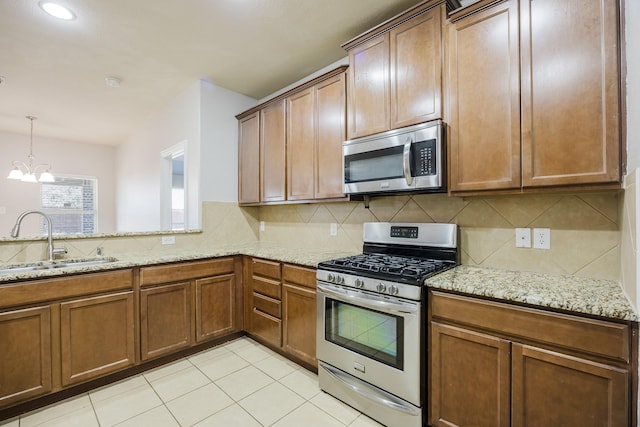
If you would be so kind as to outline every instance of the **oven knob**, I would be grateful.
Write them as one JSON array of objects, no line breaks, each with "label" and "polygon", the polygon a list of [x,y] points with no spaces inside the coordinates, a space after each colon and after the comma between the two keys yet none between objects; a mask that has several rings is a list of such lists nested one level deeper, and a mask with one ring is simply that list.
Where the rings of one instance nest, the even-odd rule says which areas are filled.
[{"label": "oven knob", "polygon": [[330,282],[334,282],[335,278],[336,277],[332,274],[328,274],[327,279]]},{"label": "oven knob", "polygon": [[379,292],[386,292],[386,286],[384,284],[380,283],[379,283],[376,288],[378,291]]},{"label": "oven knob", "polygon": [[358,288],[363,288],[364,286],[364,281],[361,279],[356,279],[355,282],[355,287]]},{"label": "oven knob", "polygon": [[389,288],[389,294],[392,295],[397,295],[399,291],[398,287],[394,285],[391,285]]},{"label": "oven knob", "polygon": [[340,284],[344,284],[345,282],[344,277],[342,276],[336,276],[336,283]]}]

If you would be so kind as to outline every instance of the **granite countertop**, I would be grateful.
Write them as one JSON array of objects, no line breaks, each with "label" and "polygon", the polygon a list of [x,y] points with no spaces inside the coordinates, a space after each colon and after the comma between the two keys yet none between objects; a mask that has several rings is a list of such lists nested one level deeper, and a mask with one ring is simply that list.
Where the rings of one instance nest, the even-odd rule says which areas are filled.
[{"label": "granite countertop", "polygon": [[[621,320],[638,321],[640,318],[625,295],[619,283],[615,281],[556,275],[542,273],[513,271],[462,265],[426,279],[425,283],[429,288],[453,291],[471,295],[488,297],[500,300],[522,303],[534,306],[551,308]],[[39,264],[45,268],[39,270],[0,273],[0,284],[34,279],[136,267],[158,264],[205,259],[224,256],[245,255],[311,267],[316,267],[319,262],[355,254],[351,252],[320,251],[306,248],[287,248],[256,243],[240,245],[213,247],[204,251],[200,250],[171,251],[156,253],[125,253],[117,254],[115,261],[102,264],[48,268],[49,263],[43,262],[20,265],[32,265]],[[61,259],[54,262],[60,264],[71,260]],[[10,267],[10,264],[0,264],[0,269]]]},{"label": "granite countertop", "polygon": [[481,296],[536,306],[563,310],[621,320],[638,321],[640,318],[625,295],[620,284],[616,281],[586,278],[566,275],[556,275],[541,273],[513,271],[462,265],[424,280],[429,288],[453,291],[477,296]]},{"label": "granite countertop", "polygon": [[[188,261],[234,255],[246,255],[311,267],[316,267],[319,262],[354,254],[347,252],[320,251],[306,248],[286,248],[269,245],[257,244],[214,247],[203,250],[170,251],[154,253],[121,253],[114,257],[114,261],[101,264],[73,266],[73,261],[87,261],[100,259],[100,257],[92,258],[58,259],[52,264],[48,262],[38,262],[19,264],[0,264],[0,270],[16,266],[38,266],[42,268],[29,271],[16,271],[0,273],[0,284],[24,280],[61,276],[72,274],[95,272],[174,262]],[[71,264],[62,268],[55,267],[63,263]],[[111,257],[103,257],[107,260]]]}]

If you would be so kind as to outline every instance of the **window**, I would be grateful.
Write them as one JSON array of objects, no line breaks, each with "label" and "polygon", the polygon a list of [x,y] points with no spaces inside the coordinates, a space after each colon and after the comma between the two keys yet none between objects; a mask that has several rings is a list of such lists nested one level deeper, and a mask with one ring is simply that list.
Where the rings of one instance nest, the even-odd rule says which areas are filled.
[{"label": "window", "polygon": [[[92,234],[98,231],[97,210],[97,179],[82,177],[62,177],[56,176],[54,182],[48,183],[41,183],[41,199],[42,211],[51,217],[53,233],[58,234]],[[46,234],[47,226],[46,221],[42,219],[42,231]]]}]

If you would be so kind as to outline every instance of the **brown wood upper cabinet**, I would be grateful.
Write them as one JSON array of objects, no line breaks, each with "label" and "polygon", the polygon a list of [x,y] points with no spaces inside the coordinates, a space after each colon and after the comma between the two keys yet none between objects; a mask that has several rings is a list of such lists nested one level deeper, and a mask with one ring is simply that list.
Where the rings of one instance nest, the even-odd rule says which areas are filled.
[{"label": "brown wood upper cabinet", "polygon": [[629,324],[586,318],[440,292],[429,292],[430,330],[429,334],[430,410],[430,426],[468,426],[627,426],[635,411],[632,398],[637,345],[632,338],[636,333]]},{"label": "brown wood upper cabinet", "polygon": [[442,114],[442,26],[446,12],[444,1],[427,1],[361,35],[342,46],[348,51],[350,64],[348,75],[348,135],[350,139],[441,118]]},{"label": "brown wood upper cabinet", "polygon": [[238,156],[239,160],[238,169],[238,200],[240,204],[256,204],[260,202],[260,115],[258,111],[248,116],[238,120],[238,131],[239,139]]},{"label": "brown wood upper cabinet", "polygon": [[524,190],[553,186],[619,186],[621,172],[619,55],[618,34],[618,3],[614,0],[569,0],[560,2],[552,0],[482,0],[472,6],[453,13],[447,32],[447,68],[450,187],[451,192],[495,190]]},{"label": "brown wood upper cabinet", "polygon": [[302,91],[287,98],[287,164],[288,200],[303,200],[337,198],[344,197],[342,163],[342,144],[345,139],[345,77],[343,72]]},{"label": "brown wood upper cabinet", "polygon": [[285,109],[285,104],[284,100],[278,100],[260,110],[260,164],[261,202],[273,202],[284,201],[286,198],[286,181],[285,166],[286,162]]},{"label": "brown wood upper cabinet", "polygon": [[347,67],[342,66],[280,95],[237,116],[239,129],[239,205],[254,205],[334,199],[344,199],[342,174],[342,144],[346,137],[346,93],[344,73]]}]

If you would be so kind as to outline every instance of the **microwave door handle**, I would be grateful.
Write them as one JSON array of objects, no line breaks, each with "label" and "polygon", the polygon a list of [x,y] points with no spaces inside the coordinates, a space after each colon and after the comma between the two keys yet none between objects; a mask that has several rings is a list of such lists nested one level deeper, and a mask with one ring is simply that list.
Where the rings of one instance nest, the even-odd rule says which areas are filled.
[{"label": "microwave door handle", "polygon": [[413,182],[413,177],[411,173],[411,146],[413,142],[411,136],[408,136],[406,141],[404,145],[403,156],[403,165],[404,175],[407,185],[411,186]]}]

